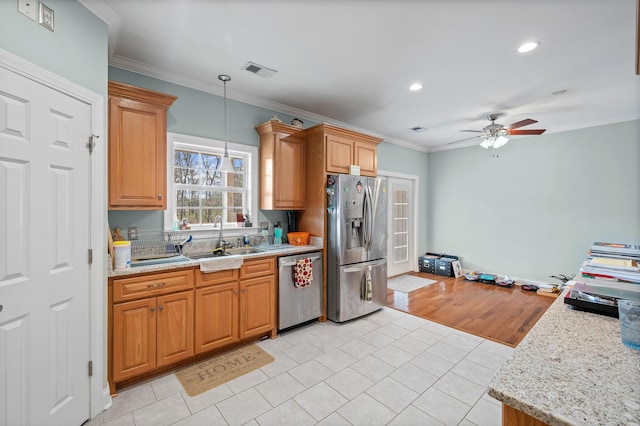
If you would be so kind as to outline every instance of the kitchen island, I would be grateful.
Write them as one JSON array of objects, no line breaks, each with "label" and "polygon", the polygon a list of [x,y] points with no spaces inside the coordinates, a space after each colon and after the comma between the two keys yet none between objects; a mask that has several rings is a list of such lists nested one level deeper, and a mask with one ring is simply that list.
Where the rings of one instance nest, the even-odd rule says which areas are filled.
[{"label": "kitchen island", "polygon": [[640,351],[635,351],[622,345],[618,319],[597,314],[572,309],[564,303],[564,293],[550,307],[491,380],[488,390],[489,395],[503,403],[503,424],[537,425],[541,424],[558,425],[640,425]]}]

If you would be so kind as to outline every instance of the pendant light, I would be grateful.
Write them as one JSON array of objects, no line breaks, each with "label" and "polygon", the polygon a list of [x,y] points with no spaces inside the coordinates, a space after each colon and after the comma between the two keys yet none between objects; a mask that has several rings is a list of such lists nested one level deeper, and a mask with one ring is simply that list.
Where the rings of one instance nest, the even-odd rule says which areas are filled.
[{"label": "pendant light", "polygon": [[227,142],[228,142],[227,131],[227,104],[226,83],[231,80],[231,77],[223,74],[218,76],[219,80],[223,81],[224,85],[224,117],[225,139],[224,137],[225,144],[225,148],[223,157],[222,157],[218,168],[218,172],[222,172],[231,173],[235,172],[232,163],[231,159],[229,158]]}]

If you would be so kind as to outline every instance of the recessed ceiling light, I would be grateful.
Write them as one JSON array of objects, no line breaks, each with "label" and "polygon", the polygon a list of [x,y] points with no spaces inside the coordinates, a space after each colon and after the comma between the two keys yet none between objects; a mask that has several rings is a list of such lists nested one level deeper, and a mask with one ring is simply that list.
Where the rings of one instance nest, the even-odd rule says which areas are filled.
[{"label": "recessed ceiling light", "polygon": [[428,130],[428,129],[421,126],[416,126],[409,129],[415,132],[424,132]]},{"label": "recessed ceiling light", "polygon": [[562,89],[562,90],[555,91],[550,94],[553,95],[555,95],[553,96],[565,94],[567,91],[566,89]]},{"label": "recessed ceiling light", "polygon": [[423,88],[422,84],[418,83],[414,83],[410,85],[409,89],[412,91],[417,91],[422,89]]},{"label": "recessed ceiling light", "polygon": [[529,52],[537,48],[540,44],[541,43],[536,41],[534,42],[528,42],[523,44],[518,48],[518,52],[523,53]]}]

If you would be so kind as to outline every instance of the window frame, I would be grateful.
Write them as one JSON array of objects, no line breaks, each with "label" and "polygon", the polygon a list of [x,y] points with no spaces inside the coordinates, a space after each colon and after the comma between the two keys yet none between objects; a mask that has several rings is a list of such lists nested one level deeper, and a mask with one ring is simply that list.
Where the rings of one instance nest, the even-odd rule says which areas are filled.
[{"label": "window frame", "polygon": [[[168,231],[173,231],[173,221],[176,210],[174,179],[174,161],[176,148],[202,147],[206,149],[224,149],[224,141],[196,136],[167,132],[167,208],[164,213],[163,228]],[[248,185],[246,198],[247,204],[246,209],[253,224],[257,225],[258,211],[258,148],[254,146],[227,142],[229,155],[246,156],[245,173],[245,181]],[[208,238],[218,235],[219,229],[209,225],[198,225],[192,225],[192,229],[178,232],[193,234],[194,238]],[[235,226],[223,226],[224,234],[228,236],[241,236],[255,233],[258,227],[246,228],[239,228]]]}]

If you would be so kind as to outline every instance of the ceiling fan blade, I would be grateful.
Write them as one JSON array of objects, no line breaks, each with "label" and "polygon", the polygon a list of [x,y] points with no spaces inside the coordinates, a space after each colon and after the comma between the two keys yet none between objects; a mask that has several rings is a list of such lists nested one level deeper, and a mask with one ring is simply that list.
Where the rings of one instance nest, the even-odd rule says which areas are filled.
[{"label": "ceiling fan blade", "polygon": [[459,140],[447,143],[446,145],[449,145],[458,143],[470,140],[475,139],[482,137],[482,135],[478,135],[476,136],[475,136]]},{"label": "ceiling fan blade", "polygon": [[470,132],[481,133],[484,131],[480,130],[460,130],[460,132]]},{"label": "ceiling fan blade", "polygon": [[507,127],[510,129],[514,129],[532,124],[536,123],[538,121],[536,120],[530,119],[527,119],[514,123]]},{"label": "ceiling fan blade", "polygon": [[531,129],[529,130],[509,130],[509,135],[539,135],[545,132],[547,130],[545,129]]}]

